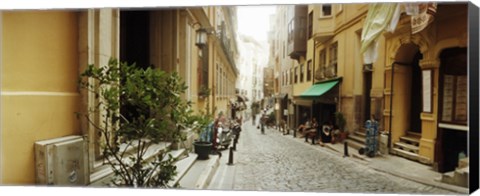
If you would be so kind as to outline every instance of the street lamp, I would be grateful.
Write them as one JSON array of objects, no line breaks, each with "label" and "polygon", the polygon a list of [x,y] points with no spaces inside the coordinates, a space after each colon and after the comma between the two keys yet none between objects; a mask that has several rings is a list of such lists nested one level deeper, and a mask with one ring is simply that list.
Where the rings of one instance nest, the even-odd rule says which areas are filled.
[{"label": "street lamp", "polygon": [[196,31],[196,42],[195,44],[199,47],[205,46],[207,43],[207,33],[206,29],[202,28],[201,28]]}]

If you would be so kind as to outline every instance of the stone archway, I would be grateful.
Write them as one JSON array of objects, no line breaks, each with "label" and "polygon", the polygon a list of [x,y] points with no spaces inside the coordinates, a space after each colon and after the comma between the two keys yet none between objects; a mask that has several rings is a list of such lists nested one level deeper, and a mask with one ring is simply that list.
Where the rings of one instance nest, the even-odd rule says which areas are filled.
[{"label": "stone archway", "polygon": [[[384,121],[386,128],[391,133],[389,143],[392,153],[427,164],[432,164],[434,148],[434,136],[437,130],[431,127],[435,124],[434,115],[422,111],[422,70],[433,68],[432,75],[433,80],[430,82],[435,86],[435,81],[436,67],[438,67],[438,61],[432,60],[432,52],[429,48],[430,42],[426,35],[429,32],[424,32],[414,35],[404,34],[392,37],[387,40],[388,52],[389,56],[386,60],[387,65],[385,71],[385,110]],[[434,106],[436,98],[433,93],[432,105]],[[435,88],[429,89],[433,91]]]}]

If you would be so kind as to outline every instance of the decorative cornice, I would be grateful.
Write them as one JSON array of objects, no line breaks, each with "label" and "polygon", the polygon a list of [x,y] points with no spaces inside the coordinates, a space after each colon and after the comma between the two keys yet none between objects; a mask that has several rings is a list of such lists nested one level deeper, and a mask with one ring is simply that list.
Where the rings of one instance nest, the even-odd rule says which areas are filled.
[{"label": "decorative cornice", "polygon": [[427,59],[423,60],[420,60],[419,65],[422,69],[437,68],[439,68],[440,64],[440,60],[436,59],[433,60]]}]

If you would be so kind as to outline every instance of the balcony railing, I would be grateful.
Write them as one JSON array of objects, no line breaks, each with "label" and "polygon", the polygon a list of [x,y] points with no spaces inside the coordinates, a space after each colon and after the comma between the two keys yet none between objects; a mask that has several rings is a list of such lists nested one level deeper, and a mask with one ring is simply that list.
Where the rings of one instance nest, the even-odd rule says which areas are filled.
[{"label": "balcony railing", "polygon": [[223,21],[221,25],[220,24],[220,29],[217,33],[217,38],[220,40],[221,46],[226,55],[227,59],[232,66],[236,69],[236,65],[233,56],[233,52],[230,42],[231,44],[231,39],[226,36],[226,29],[225,24]]},{"label": "balcony railing", "polygon": [[336,63],[335,65],[331,65],[324,67],[326,66],[322,66],[317,69],[315,73],[315,79],[320,81],[337,77],[337,68]]}]

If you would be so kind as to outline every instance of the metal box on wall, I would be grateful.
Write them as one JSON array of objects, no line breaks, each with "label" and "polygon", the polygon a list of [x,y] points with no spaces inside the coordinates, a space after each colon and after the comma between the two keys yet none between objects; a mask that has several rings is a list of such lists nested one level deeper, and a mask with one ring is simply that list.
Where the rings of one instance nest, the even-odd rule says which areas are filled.
[{"label": "metal box on wall", "polygon": [[39,141],[35,143],[35,149],[36,183],[39,184],[53,185],[70,186],[80,186],[89,184],[88,153],[87,143],[82,136],[68,136],[47,140]]}]

